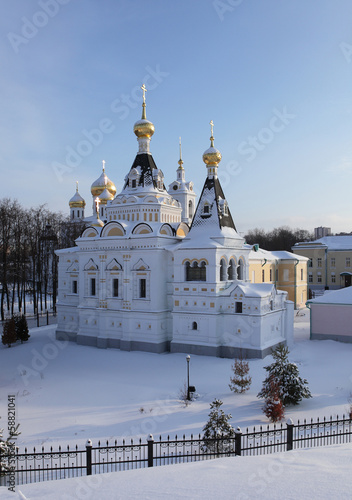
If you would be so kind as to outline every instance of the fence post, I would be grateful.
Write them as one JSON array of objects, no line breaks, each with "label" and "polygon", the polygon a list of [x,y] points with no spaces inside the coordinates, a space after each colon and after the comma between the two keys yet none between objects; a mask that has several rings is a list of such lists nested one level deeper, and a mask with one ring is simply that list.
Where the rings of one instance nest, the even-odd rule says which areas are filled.
[{"label": "fence post", "polygon": [[237,428],[235,431],[235,455],[237,456],[241,456],[242,446],[241,447],[242,435],[241,429],[242,428],[238,427]]},{"label": "fence post", "polygon": [[37,327],[39,327],[40,326],[39,321],[39,310],[37,307]]},{"label": "fence post", "polygon": [[87,476],[90,475],[92,475],[92,442],[89,438],[86,443],[86,466]]},{"label": "fence post", "polygon": [[47,325],[49,325],[49,312],[47,309],[46,313]]},{"label": "fence post", "polygon": [[286,423],[287,427],[287,451],[291,451],[293,448],[293,432],[294,424],[292,419],[290,418],[289,418]]},{"label": "fence post", "polygon": [[153,436],[151,433],[148,437],[147,441],[148,443],[148,467],[153,467],[153,449],[154,441]]}]

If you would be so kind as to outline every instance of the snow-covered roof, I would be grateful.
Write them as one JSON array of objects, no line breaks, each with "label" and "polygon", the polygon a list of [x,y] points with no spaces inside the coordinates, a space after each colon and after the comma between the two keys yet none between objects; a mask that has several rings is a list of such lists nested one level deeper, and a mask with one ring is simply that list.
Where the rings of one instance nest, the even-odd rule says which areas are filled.
[{"label": "snow-covered roof", "polygon": [[301,242],[297,243],[292,247],[293,249],[298,248],[326,247],[330,250],[352,250],[352,235],[344,235],[342,236],[326,236],[313,241],[307,242]]},{"label": "snow-covered roof", "polygon": [[[195,232],[194,229],[201,228],[205,232],[207,232],[212,235],[217,231],[217,229],[226,227],[232,229],[236,234],[236,228],[232,218],[230,210],[226,207],[226,214],[224,210],[225,197],[218,178],[211,178],[207,177],[192,221],[190,232],[190,237],[193,237]],[[220,205],[219,200],[223,200],[222,205]],[[207,211],[205,211],[205,205],[207,205]]]},{"label": "snow-covered roof", "polygon": [[256,252],[253,248],[249,255],[249,260],[260,260],[264,259],[269,260],[292,260],[305,262],[309,260],[307,257],[302,256],[286,251],[269,251],[259,248]]},{"label": "snow-covered roof", "polygon": [[327,291],[321,296],[314,299],[310,299],[306,304],[335,304],[352,305],[352,286],[341,289],[332,291]]},{"label": "snow-covered roof", "polygon": [[[232,293],[236,288],[240,289],[244,296],[251,297],[258,297],[260,298],[270,296],[275,289],[274,285],[269,283],[249,283],[245,282],[241,283],[235,281],[230,287],[226,289],[223,293],[227,295]],[[279,291],[276,293],[280,293]]]}]

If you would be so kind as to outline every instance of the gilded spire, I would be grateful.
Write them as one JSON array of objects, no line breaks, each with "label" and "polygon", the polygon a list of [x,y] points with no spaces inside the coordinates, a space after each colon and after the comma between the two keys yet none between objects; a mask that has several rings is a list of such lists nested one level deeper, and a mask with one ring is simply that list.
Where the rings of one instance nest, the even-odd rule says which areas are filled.
[{"label": "gilded spire", "polygon": [[203,156],[203,160],[206,165],[212,168],[208,168],[208,176],[216,176],[217,174],[217,167],[219,163],[221,160],[221,153],[214,146],[214,141],[213,130],[214,124],[212,120],[210,121],[211,129],[211,135],[210,139],[211,143],[210,148],[209,148],[204,152]]},{"label": "gilded spire", "polygon": [[105,172],[105,163],[107,163],[103,160],[102,162],[103,172],[104,174]]},{"label": "gilded spire", "polygon": [[178,162],[179,166],[179,168],[182,168],[183,169],[182,151],[181,144],[181,137],[179,137],[179,152],[180,158]]},{"label": "gilded spire", "polygon": [[146,119],[146,106],[145,93],[147,90],[144,83],[141,88],[143,93],[142,116],[143,117],[134,124],[134,132],[137,137],[139,144],[139,153],[149,153],[149,143],[151,138],[154,133],[155,129],[153,123]]},{"label": "gilded spire", "polygon": [[145,93],[147,90],[144,83],[143,84],[141,87],[141,88],[143,92],[143,96],[142,113],[142,120],[146,120],[146,104]]}]

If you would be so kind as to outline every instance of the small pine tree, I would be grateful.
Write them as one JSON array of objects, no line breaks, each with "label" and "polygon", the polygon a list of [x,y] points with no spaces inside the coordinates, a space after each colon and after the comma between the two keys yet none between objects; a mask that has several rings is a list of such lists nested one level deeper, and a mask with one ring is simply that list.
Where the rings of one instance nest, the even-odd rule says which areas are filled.
[{"label": "small pine tree", "polygon": [[273,422],[281,421],[284,417],[284,407],[281,400],[279,396],[279,389],[277,381],[272,377],[269,382],[270,390],[266,398],[265,403],[263,409],[263,413]]},{"label": "small pine tree", "polygon": [[12,343],[16,343],[17,339],[16,334],[15,322],[13,318],[8,318],[5,322],[3,326],[2,343],[10,348]]},{"label": "small pine tree", "polygon": [[20,340],[21,342],[22,343],[28,340],[30,336],[29,333],[28,325],[26,317],[22,314],[22,315],[18,314],[13,317],[15,322],[16,336],[17,340]]},{"label": "small pine tree", "polygon": [[307,385],[308,384],[307,380],[300,377],[298,368],[296,364],[288,361],[289,349],[282,344],[280,344],[277,348],[273,350],[272,355],[275,361],[270,365],[266,366],[265,370],[269,373],[264,382],[261,390],[256,397],[267,399],[271,391],[270,384],[271,380],[273,379],[277,382],[280,400],[285,407],[289,405],[296,405],[304,398],[312,398],[311,394]]},{"label": "small pine tree", "polygon": [[204,431],[202,449],[206,452],[213,452],[219,454],[229,453],[229,452],[233,451],[233,443],[230,438],[234,438],[235,432],[229,421],[232,417],[231,414],[225,414],[221,407],[223,402],[217,399],[215,399],[210,405],[209,419],[202,430]]},{"label": "small pine tree", "polygon": [[235,360],[234,365],[233,363],[232,368],[234,375],[233,377],[230,377],[230,382],[229,387],[233,392],[238,393],[243,393],[249,390],[251,383],[252,379],[249,375],[249,363],[241,357]]}]

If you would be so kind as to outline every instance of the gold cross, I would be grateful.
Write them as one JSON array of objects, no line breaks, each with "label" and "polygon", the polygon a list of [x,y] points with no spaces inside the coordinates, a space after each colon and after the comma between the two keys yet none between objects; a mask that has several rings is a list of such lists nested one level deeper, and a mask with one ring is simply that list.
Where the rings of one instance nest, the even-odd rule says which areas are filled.
[{"label": "gold cross", "polygon": [[211,136],[213,136],[213,129],[214,125],[213,120],[210,121],[211,129]]},{"label": "gold cross", "polygon": [[78,192],[78,181],[76,181],[76,192]]},{"label": "gold cross", "polygon": [[99,206],[101,202],[101,200],[97,197],[96,196],[95,200],[97,215],[99,215]]},{"label": "gold cross", "polygon": [[141,87],[141,88],[143,92],[143,103],[145,103],[145,93],[147,90],[144,83],[143,84]]},{"label": "gold cross", "polygon": [[105,172],[105,163],[106,163],[103,159],[102,163],[103,167],[103,172]]}]

